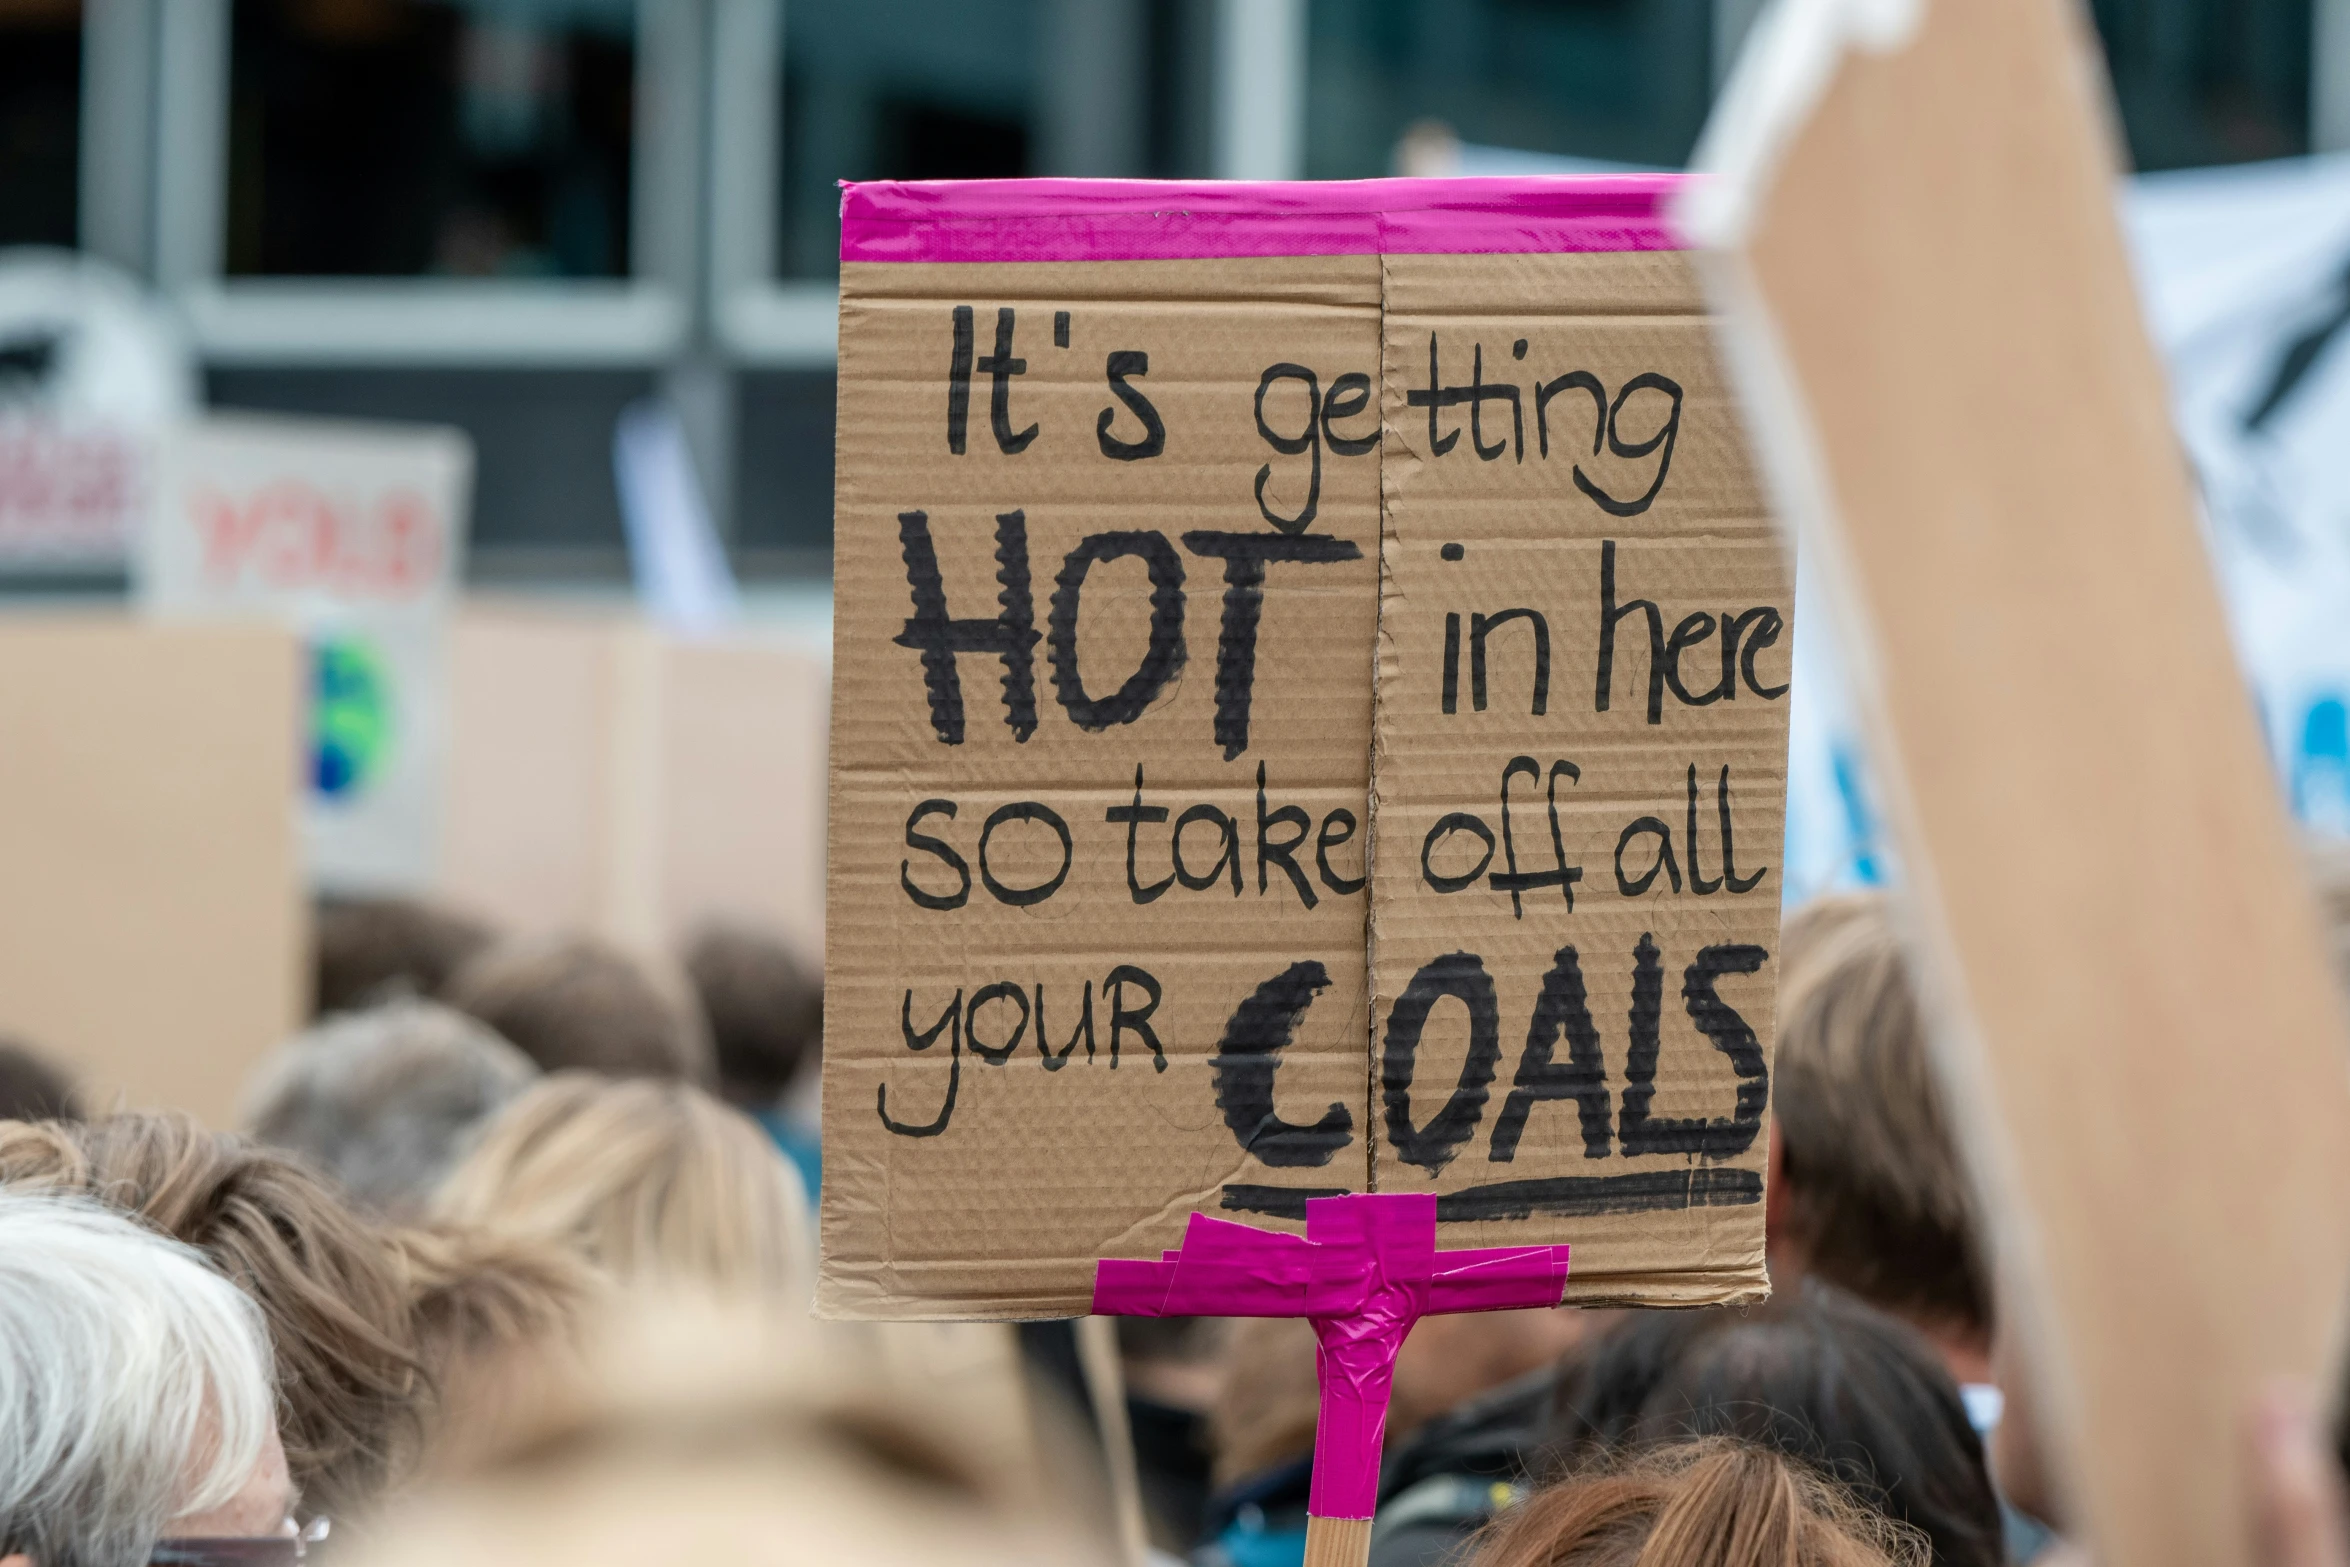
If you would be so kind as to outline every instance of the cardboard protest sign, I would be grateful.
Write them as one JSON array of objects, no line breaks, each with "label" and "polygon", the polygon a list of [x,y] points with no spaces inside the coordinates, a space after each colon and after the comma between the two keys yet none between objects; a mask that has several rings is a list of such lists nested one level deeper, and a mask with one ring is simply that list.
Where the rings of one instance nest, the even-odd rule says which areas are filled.
[{"label": "cardboard protest sign", "polygon": [[163,443],[152,507],[136,561],[138,597],[149,610],[174,617],[273,615],[301,630],[312,658],[310,789],[305,824],[311,875],[337,889],[419,888],[431,880],[446,751],[447,663],[444,626],[454,598],[465,534],[471,447],[461,432],[287,419],[219,418],[179,425]]},{"label": "cardboard protest sign", "polygon": [[0,1035],[21,1039],[71,1066],[92,1106],[178,1107],[226,1128],[251,1068],[300,1024],[307,1001],[307,948],[298,827],[299,650],[288,632],[271,626],[162,627],[110,615],[42,615],[0,620],[0,859],[8,866],[9,897],[0,900]]},{"label": "cardboard protest sign", "polygon": [[123,422],[0,413],[0,570],[120,569],[145,512],[154,444],[153,432]]},{"label": "cardboard protest sign", "polygon": [[2333,1382],[2327,1369],[2350,1275],[2350,1091],[2341,1003],[2224,622],[2114,216],[2108,122],[2077,18],[2055,0],[1936,0],[1881,6],[1790,0],[1769,17],[1708,136],[1715,176],[1691,207],[1760,454],[1840,616],[1943,1027],[1940,1060],[1994,1215],[2006,1315],[2027,1353],[2095,1557],[2135,1563],[2232,1564],[2252,1557],[2242,1431],[2254,1392],[2280,1374]]},{"label": "cardboard protest sign", "polygon": [[[1577,1245],[1571,1297],[1665,1301],[1741,1299],[1761,1291],[1760,1122],[1771,1021],[1788,600],[1680,257],[1657,215],[1664,179],[1194,187],[1062,181],[850,187],[844,219],[829,880],[824,1309],[889,1316],[1068,1315],[1094,1303],[1096,1262],[1175,1247],[1195,1211],[1297,1232],[1313,1198],[1370,1191],[1431,1193],[1444,1244]],[[1666,965],[1685,1005],[1663,1011]]]},{"label": "cardboard protest sign", "polygon": [[451,639],[453,692],[445,827],[436,888],[442,895],[514,929],[593,931],[647,948],[673,945],[706,921],[722,919],[757,925],[816,950],[822,937],[825,668],[821,660],[753,631],[716,638],[673,639],[617,614],[477,603],[458,614]]},{"label": "cardboard protest sign", "polygon": [[1706,1302],[1764,1288],[1760,1202],[1787,731],[1789,581],[1719,375],[1694,276],[1678,254],[1626,250],[1562,255],[1389,255],[1385,260],[1386,549],[1382,588],[1373,904],[1374,1059],[1386,1135],[1377,1141],[1377,1190],[1434,1190],[1460,1244],[1511,1244],[1532,1220],[1574,1243],[1573,1297]]}]

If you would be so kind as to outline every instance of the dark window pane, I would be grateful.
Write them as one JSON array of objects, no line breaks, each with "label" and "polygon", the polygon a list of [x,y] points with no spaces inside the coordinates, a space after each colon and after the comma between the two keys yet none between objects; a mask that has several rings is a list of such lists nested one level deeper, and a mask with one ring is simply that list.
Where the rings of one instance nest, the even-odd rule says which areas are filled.
[{"label": "dark window pane", "polygon": [[836,382],[831,370],[749,372],[738,379],[735,508],[738,567],[747,575],[821,574],[828,570],[833,531],[833,449]]},{"label": "dark window pane", "polygon": [[528,6],[453,0],[236,0],[232,62],[227,270],[234,275],[620,277],[628,272],[635,52],[633,0],[544,0]]},{"label": "dark window pane", "polygon": [[0,0],[0,245],[35,244],[70,246],[76,242],[82,10],[79,0]]},{"label": "dark window pane", "polygon": [[1042,6],[1038,0],[861,0],[853,4],[787,4],[783,70],[777,268],[786,277],[829,277],[838,270],[838,179],[1011,177],[1033,173],[1038,130]]},{"label": "dark window pane", "polygon": [[1685,163],[1708,109],[1712,0],[1313,0],[1310,15],[1306,173],[1313,178],[1367,178],[1392,173],[1398,139],[1418,121],[1439,120],[1464,142],[1573,156],[1672,166]]},{"label": "dark window pane", "polygon": [[1206,173],[1213,6],[1210,0],[859,0],[847,4],[787,3],[780,92],[776,272],[786,278],[830,278],[837,273],[839,180],[964,179],[1034,175],[1195,176]]},{"label": "dark window pane", "polygon": [[2309,0],[2093,0],[2092,11],[2104,42],[2133,162],[2141,169],[2171,168],[2279,157],[2307,152],[2312,7]]}]

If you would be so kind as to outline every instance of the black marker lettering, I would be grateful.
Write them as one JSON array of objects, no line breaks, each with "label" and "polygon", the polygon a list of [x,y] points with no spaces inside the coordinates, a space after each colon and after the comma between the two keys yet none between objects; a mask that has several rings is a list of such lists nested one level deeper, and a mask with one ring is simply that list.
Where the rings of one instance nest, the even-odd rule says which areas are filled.
[{"label": "black marker lettering", "polygon": [[947,438],[951,453],[962,456],[965,452],[969,401],[974,348],[974,323],[972,306],[956,306],[952,312],[953,338],[947,413]]},{"label": "black marker lettering", "polygon": [[1166,433],[1164,423],[1148,397],[1127,382],[1129,376],[1140,378],[1149,374],[1148,354],[1142,351],[1120,350],[1109,353],[1106,366],[1110,391],[1140,421],[1144,432],[1142,439],[1130,442],[1111,435],[1116,410],[1104,407],[1097,422],[1097,439],[1101,452],[1115,460],[1132,461],[1158,456],[1164,451]]},{"label": "black marker lettering", "polygon": [[1533,638],[1534,662],[1531,714],[1539,717],[1546,713],[1550,665],[1550,638],[1546,617],[1532,608],[1513,608],[1491,615],[1477,613],[1472,615],[1470,626],[1470,658],[1472,703],[1474,710],[1482,712],[1487,709],[1487,638],[1491,632],[1513,621],[1523,619],[1529,623]]},{"label": "black marker lettering", "polygon": [[1555,869],[1537,872],[1522,872],[1518,869],[1511,815],[1510,782],[1521,772],[1532,779],[1543,776],[1537,761],[1529,756],[1514,757],[1505,767],[1501,787],[1502,839],[1506,870],[1488,878],[1492,889],[1510,894],[1514,917],[1523,919],[1522,893],[1553,885],[1561,888],[1568,911],[1573,911],[1573,885],[1581,879],[1581,867],[1566,865],[1555,788],[1562,772],[1572,781],[1579,782],[1579,768],[1567,761],[1555,762],[1550,769],[1546,789],[1546,807],[1550,839],[1553,846]]},{"label": "black marker lettering", "polygon": [[[1027,1031],[1031,1014],[1030,1000],[1023,988],[1010,982],[995,982],[974,993],[967,1007],[964,1024],[964,1036],[971,1050],[989,1065],[1001,1066],[1007,1064]],[[979,1011],[988,1003],[1003,1000],[1016,1001],[1019,1007],[1019,1018],[1010,1036],[1002,1046],[990,1047],[981,1042],[978,1026]]]},{"label": "black marker lettering", "polygon": [[[1303,870],[1297,865],[1295,856],[1311,830],[1311,820],[1304,808],[1291,804],[1267,811],[1267,767],[1262,761],[1257,767],[1257,816],[1256,855],[1260,895],[1268,891],[1268,866],[1277,865],[1285,872],[1307,910],[1316,907],[1319,899]],[[1278,826],[1294,827],[1294,833],[1283,839],[1274,838],[1271,830]]]},{"label": "black marker lettering", "polygon": [[956,658],[957,653],[992,654],[1004,662],[1003,689],[1008,724],[1016,741],[1025,743],[1036,727],[1032,651],[1040,636],[1034,629],[1024,517],[1020,509],[998,514],[996,524],[1000,613],[994,619],[953,619],[948,616],[941,574],[926,512],[900,512],[901,550],[915,610],[893,643],[921,652],[933,729],[943,744],[964,743],[964,709]]},{"label": "black marker lettering", "polygon": [[918,802],[907,819],[904,841],[907,847],[928,852],[950,867],[959,878],[958,890],[949,894],[931,894],[916,886],[910,875],[910,862],[901,860],[901,886],[908,896],[918,907],[943,911],[962,907],[968,902],[972,879],[968,862],[950,845],[937,837],[916,831],[918,824],[929,815],[942,814],[952,821],[959,809],[952,800],[934,798]]},{"label": "black marker lettering", "polygon": [[1714,633],[1717,624],[1713,615],[1696,611],[1677,624],[1667,641],[1662,659],[1666,683],[1679,701],[1688,706],[1705,706],[1723,698],[1734,686],[1734,682],[1718,684],[1702,694],[1693,694],[1683,681],[1680,667],[1683,650],[1700,644]]},{"label": "black marker lettering", "polygon": [[1769,871],[1767,866],[1758,867],[1754,872],[1742,877],[1736,872],[1732,813],[1730,801],[1730,768],[1726,763],[1721,770],[1717,786],[1717,804],[1722,842],[1723,880],[1733,894],[1742,894],[1753,889]]},{"label": "black marker lettering", "polygon": [[1564,391],[1575,389],[1587,391],[1594,402],[1592,455],[1600,453],[1606,420],[1606,396],[1603,384],[1588,370],[1575,370],[1539,385],[1535,392],[1538,432],[1538,451],[1546,459],[1549,453],[1547,406],[1550,400]]},{"label": "black marker lettering", "polygon": [[1333,454],[1350,457],[1367,454],[1376,447],[1380,439],[1380,431],[1375,427],[1367,434],[1357,437],[1344,437],[1335,428],[1337,422],[1365,413],[1371,407],[1371,383],[1368,374],[1350,371],[1333,380],[1322,403],[1321,426],[1324,442]]},{"label": "black marker lettering", "polygon": [[[1673,850],[1670,828],[1657,817],[1644,816],[1628,824],[1620,834],[1614,857],[1615,875],[1620,895],[1629,898],[1645,893],[1661,868],[1668,874],[1673,891],[1682,891],[1681,873]],[[1635,880],[1627,878],[1624,871],[1625,852],[1635,838],[1651,833],[1659,839],[1658,856],[1645,873]]]},{"label": "black marker lettering", "polygon": [[[1560,947],[1542,984],[1513,1084],[1494,1129],[1489,1152],[1490,1162],[1512,1162],[1532,1107],[1540,1102],[1566,1098],[1576,1099],[1586,1159],[1606,1158],[1610,1152],[1612,1111],[1600,1039],[1589,1010],[1586,988],[1574,946]],[[1563,1035],[1567,1045],[1567,1061],[1555,1060],[1556,1045]]]},{"label": "black marker lettering", "polygon": [[[1122,1035],[1130,1029],[1141,1037],[1153,1053],[1155,1071],[1165,1072],[1167,1064],[1160,1041],[1148,1021],[1160,1002],[1162,994],[1160,983],[1146,971],[1131,965],[1120,965],[1110,971],[1104,982],[1104,996],[1110,1003],[1110,1062],[1113,1069],[1118,1065]],[[1128,1008],[1124,993],[1130,984],[1147,997],[1145,1004],[1137,1008]]]},{"label": "black marker lettering", "polygon": [[[980,878],[998,902],[1017,907],[1030,906],[1048,899],[1065,881],[1073,865],[1072,837],[1065,822],[1053,809],[1038,802],[1022,801],[1004,805],[988,816],[979,839],[978,852]],[[1051,828],[1059,840],[1062,858],[1058,869],[1047,881],[1031,888],[1017,889],[1006,886],[993,875],[989,863],[989,844],[993,833],[999,826],[1012,821],[1039,821]]]},{"label": "black marker lettering", "polygon": [[1361,891],[1368,877],[1344,878],[1334,871],[1329,860],[1329,850],[1350,841],[1357,831],[1357,819],[1351,810],[1335,808],[1325,816],[1317,834],[1316,859],[1320,880],[1332,891],[1343,896]]},{"label": "black marker lettering", "polygon": [[[1683,407],[1683,391],[1679,384],[1659,374],[1644,373],[1626,382],[1607,411],[1606,438],[1609,451],[1617,457],[1637,458],[1662,448],[1656,475],[1646,492],[1632,501],[1617,501],[1586,477],[1578,463],[1573,476],[1578,488],[1612,516],[1629,517],[1648,510],[1661,490],[1670,467]],[[1627,443],[1620,436],[1620,420],[1625,405],[1634,393],[1643,390],[1665,391],[1671,401],[1670,411],[1657,433],[1640,443]]]},{"label": "black marker lettering", "polygon": [[1038,434],[1038,426],[1032,422],[1023,432],[1013,433],[1010,421],[1010,378],[1026,372],[1026,361],[1013,355],[1016,314],[1014,308],[1004,307],[998,310],[993,354],[977,360],[976,369],[991,377],[990,408],[992,432],[1000,450],[1006,454],[1016,454],[1026,449]]},{"label": "black marker lettering", "polygon": [[1036,987],[1034,1012],[1036,1045],[1046,1070],[1059,1071],[1082,1034],[1089,1063],[1095,1056],[1092,981],[1084,981],[1080,1022],[1057,1054],[1048,1048],[1044,985],[1040,981]]},{"label": "black marker lettering", "polygon": [[1233,1012],[1211,1064],[1215,1098],[1223,1119],[1242,1149],[1273,1168],[1325,1167],[1352,1139],[1351,1112],[1343,1102],[1333,1101],[1313,1126],[1301,1126],[1281,1120],[1274,1108],[1274,1084],[1281,1050],[1292,1042],[1299,1019],[1330,980],[1323,963],[1303,960],[1261,984]]},{"label": "black marker lettering", "polygon": [[1708,881],[1702,874],[1700,833],[1698,819],[1698,793],[1695,767],[1693,763],[1687,768],[1686,787],[1687,806],[1684,841],[1690,891],[1699,896],[1708,895],[1718,890],[1722,884],[1720,876]]},{"label": "black marker lettering", "polygon": [[[1270,462],[1261,467],[1255,478],[1254,493],[1261,516],[1284,534],[1302,533],[1317,515],[1321,472],[1321,451],[1318,422],[1321,409],[1318,380],[1313,371],[1301,365],[1280,362],[1263,371],[1255,397],[1255,421],[1258,434],[1278,453],[1293,455],[1311,452],[1309,487],[1304,504],[1295,516],[1283,517],[1270,507],[1265,492],[1273,471]],[[1267,393],[1276,382],[1287,379],[1300,380],[1306,387],[1307,407],[1303,433],[1292,438],[1274,432],[1264,416]]]},{"label": "black marker lettering", "polygon": [[[1435,957],[1417,971],[1393,1006],[1382,1045],[1381,1080],[1387,1138],[1400,1159],[1436,1174],[1457,1155],[1480,1121],[1499,1058],[1498,1013],[1493,984],[1479,957],[1464,951]],[[1442,1108],[1423,1128],[1413,1125],[1410,1095],[1417,1051],[1434,1004],[1447,995],[1461,1000],[1469,1013],[1469,1046],[1458,1083]]]},{"label": "black marker lettering", "polygon": [[1650,649],[1647,721],[1651,724],[1660,723],[1664,680],[1664,638],[1661,613],[1654,602],[1637,598],[1619,606],[1616,601],[1616,540],[1603,540],[1601,557],[1600,626],[1594,710],[1604,712],[1610,709],[1616,628],[1621,619],[1637,611],[1646,614]]},{"label": "black marker lettering", "polygon": [[[1183,566],[1171,543],[1155,530],[1089,534],[1067,555],[1057,576],[1048,614],[1048,649],[1058,700],[1078,727],[1094,733],[1139,719],[1185,664]],[[1115,693],[1097,700],[1088,695],[1080,674],[1077,637],[1081,595],[1089,571],[1096,562],[1136,556],[1144,561],[1152,589],[1148,643],[1142,662]]]},{"label": "black marker lettering", "polygon": [[[1189,890],[1203,890],[1213,885],[1229,871],[1233,895],[1237,898],[1243,891],[1237,825],[1232,817],[1213,806],[1202,803],[1188,808],[1177,818],[1171,840],[1171,854],[1175,877]],[[1187,868],[1183,855],[1183,837],[1185,829],[1196,821],[1212,824],[1220,835],[1221,849],[1218,858],[1206,872],[1195,874]]]},{"label": "black marker lettering", "polygon": [[901,1009],[901,1026],[905,1045],[911,1052],[928,1049],[942,1031],[951,1029],[949,1077],[944,1099],[936,1118],[927,1123],[903,1123],[893,1120],[886,1109],[887,1083],[877,1084],[876,1101],[878,1115],[888,1132],[909,1137],[933,1137],[943,1132],[950,1120],[959,1089],[963,993],[959,988],[936,1024],[918,1033],[910,1022],[911,990],[905,991]]},{"label": "black marker lettering", "polygon": [[1360,559],[1361,550],[1353,541],[1327,536],[1201,531],[1185,532],[1182,543],[1195,554],[1223,559],[1225,590],[1218,654],[1214,735],[1228,761],[1247,749],[1257,638],[1267,565],[1275,563],[1325,564]]},{"label": "black marker lettering", "polygon": [[1111,807],[1105,811],[1105,820],[1113,824],[1122,823],[1127,826],[1126,873],[1130,896],[1135,904],[1144,905],[1154,902],[1166,892],[1173,882],[1173,873],[1146,887],[1138,879],[1136,863],[1138,825],[1142,823],[1161,823],[1168,820],[1169,811],[1167,807],[1142,805],[1144,774],[1142,764],[1136,766],[1134,798],[1132,805]]},{"label": "black marker lettering", "polygon": [[[1439,893],[1455,893],[1474,885],[1485,873],[1491,862],[1495,848],[1495,836],[1482,819],[1471,813],[1453,812],[1440,817],[1424,837],[1421,861],[1423,879],[1430,888]],[[1463,875],[1443,875],[1433,871],[1432,858],[1438,844],[1453,833],[1465,831],[1479,839],[1483,847],[1482,857],[1472,869]]]}]

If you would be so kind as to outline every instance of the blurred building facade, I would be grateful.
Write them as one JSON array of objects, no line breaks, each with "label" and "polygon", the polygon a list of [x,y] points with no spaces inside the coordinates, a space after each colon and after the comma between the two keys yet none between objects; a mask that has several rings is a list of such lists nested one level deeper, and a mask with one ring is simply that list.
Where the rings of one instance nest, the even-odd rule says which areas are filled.
[{"label": "blurred building facade", "polygon": [[[1416,136],[1643,165],[1680,164],[1760,0],[0,0],[0,243],[70,246],[106,257],[149,281],[187,323],[212,405],[458,424],[480,453],[471,572],[491,583],[619,578],[626,560],[609,448],[618,411],[653,391],[677,408],[738,570],[751,579],[823,575],[830,548],[836,179],[1034,174],[1348,178],[1392,173]],[[2089,0],[2112,70],[2131,156],[2147,169],[2252,160],[2350,144],[2350,0]]]}]

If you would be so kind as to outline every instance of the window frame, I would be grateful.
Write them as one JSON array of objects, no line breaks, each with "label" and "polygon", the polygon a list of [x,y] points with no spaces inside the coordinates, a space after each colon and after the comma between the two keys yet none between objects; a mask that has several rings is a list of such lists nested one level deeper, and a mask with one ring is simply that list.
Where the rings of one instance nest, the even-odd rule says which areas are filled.
[{"label": "window frame", "polygon": [[488,280],[430,278],[231,278],[224,275],[231,0],[154,0],[155,89],[152,274],[157,287],[178,306],[202,360],[213,365],[380,367],[662,366],[691,348],[702,223],[701,132],[692,108],[701,101],[702,7],[668,0],[637,0],[637,66],[630,205],[632,275],[624,279]]}]

